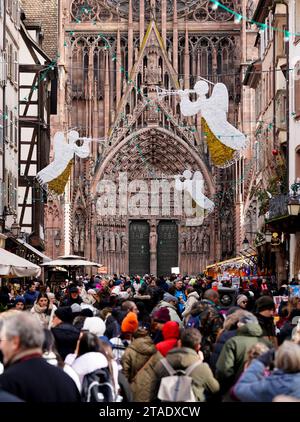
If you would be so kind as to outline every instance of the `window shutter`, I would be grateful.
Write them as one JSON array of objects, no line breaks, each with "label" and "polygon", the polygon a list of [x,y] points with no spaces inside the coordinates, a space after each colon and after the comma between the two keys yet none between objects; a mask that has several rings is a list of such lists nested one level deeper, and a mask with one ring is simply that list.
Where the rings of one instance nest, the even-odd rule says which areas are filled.
[{"label": "window shutter", "polygon": [[299,118],[300,118],[300,61],[296,63],[295,70],[295,74],[294,93],[295,109],[296,117]]}]

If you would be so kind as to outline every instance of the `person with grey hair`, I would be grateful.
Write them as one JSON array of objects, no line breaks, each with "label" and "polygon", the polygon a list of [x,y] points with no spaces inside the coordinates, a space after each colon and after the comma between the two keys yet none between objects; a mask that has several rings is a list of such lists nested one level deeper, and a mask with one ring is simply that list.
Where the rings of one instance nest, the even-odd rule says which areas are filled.
[{"label": "person with grey hair", "polygon": [[42,356],[42,347],[44,339],[44,334],[42,326],[36,318],[29,313],[15,311],[15,312],[0,320],[0,348],[3,354],[4,372],[0,377],[0,384],[3,390],[14,395],[27,402],[75,402],[80,401],[80,394],[74,382],[63,370],[48,363]]},{"label": "person with grey hair", "polygon": [[[234,394],[240,401],[247,402],[272,402],[276,396],[282,394],[294,398],[300,399],[300,345],[290,341],[285,341],[276,352],[272,349],[261,355],[251,363],[232,390]],[[265,376],[265,370],[274,362],[275,369],[267,376]]]},{"label": "person with grey hair", "polygon": [[262,338],[263,333],[256,316],[249,312],[245,311],[243,317],[242,315],[237,324],[238,329],[236,335],[227,340],[222,349],[216,364],[216,376],[221,385],[221,390],[224,394],[232,387],[239,378],[244,368],[245,361],[247,357],[247,353],[252,346],[259,342],[267,342]]}]

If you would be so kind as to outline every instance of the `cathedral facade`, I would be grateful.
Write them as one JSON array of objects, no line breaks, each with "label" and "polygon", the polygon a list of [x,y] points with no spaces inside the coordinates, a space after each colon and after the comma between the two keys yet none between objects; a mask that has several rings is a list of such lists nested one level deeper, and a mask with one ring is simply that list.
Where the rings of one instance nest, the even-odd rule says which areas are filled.
[{"label": "cathedral facade", "polygon": [[[236,181],[243,171],[241,161],[223,170],[213,165],[207,146],[207,134],[201,125],[201,116],[185,117],[180,112],[179,97],[173,92],[182,89],[193,89],[196,82],[205,79],[212,86],[219,81],[225,83],[229,92],[229,107],[228,120],[238,127],[240,97],[241,93],[240,66],[242,55],[242,24],[234,21],[234,16],[223,9],[215,9],[211,1],[141,0],[118,1],[110,0],[61,0],[59,4],[59,60],[58,113],[53,122],[52,131],[75,128],[82,138],[92,138],[90,159],[75,158],[71,178],[63,198],[50,200],[46,209],[48,224],[53,224],[53,207],[57,208],[57,216],[64,225],[64,243],[71,247],[57,252],[57,256],[65,252],[83,256],[104,265],[109,273],[152,273],[158,275],[170,273],[172,268],[179,267],[181,273],[197,274],[212,262],[233,257],[236,252],[238,218]],[[207,212],[199,211],[193,202],[194,213],[188,213],[185,207],[179,207],[175,179],[182,183],[185,175],[192,180],[195,173],[200,174],[203,194],[215,204],[214,211]],[[222,3],[241,14],[242,10],[239,1],[226,0]],[[169,202],[164,196],[164,185],[168,187]],[[191,91],[191,100],[196,97]]]}]

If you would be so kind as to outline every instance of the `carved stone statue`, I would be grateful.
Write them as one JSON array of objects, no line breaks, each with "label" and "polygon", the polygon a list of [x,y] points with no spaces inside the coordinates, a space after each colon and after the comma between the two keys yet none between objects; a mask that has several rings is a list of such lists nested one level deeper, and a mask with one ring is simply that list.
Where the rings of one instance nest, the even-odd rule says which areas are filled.
[{"label": "carved stone statue", "polygon": [[74,251],[79,251],[79,231],[78,227],[75,227],[74,232],[73,241],[73,245]]},{"label": "carved stone statue", "polygon": [[116,233],[115,235],[116,241],[116,252],[121,252],[121,237],[120,233]]},{"label": "carved stone statue", "polygon": [[102,231],[100,227],[98,227],[96,235],[97,239],[97,251],[98,253],[102,253],[103,251],[103,235]]},{"label": "carved stone statue", "polygon": [[186,252],[191,252],[192,250],[192,235],[190,230],[189,232],[187,232],[186,248]]},{"label": "carved stone statue", "polygon": [[83,226],[80,227],[79,245],[79,251],[82,252],[84,251],[85,247],[85,227]]},{"label": "carved stone statue", "polygon": [[149,240],[150,248],[150,252],[156,252],[157,248],[157,236],[156,227],[152,228],[150,233]]},{"label": "carved stone statue", "polygon": [[197,252],[198,240],[198,233],[196,228],[192,233],[191,235],[192,237],[192,252]]},{"label": "carved stone statue", "polygon": [[125,232],[122,232],[121,235],[121,251],[123,252],[127,252],[128,246],[128,241],[127,236]]},{"label": "carved stone statue", "polygon": [[157,55],[154,53],[150,53],[148,57],[148,63],[144,70],[145,70],[145,80],[147,84],[152,85],[156,85],[160,83],[162,79],[161,72],[161,68],[162,67],[158,66],[157,59]]},{"label": "carved stone statue", "polygon": [[104,252],[107,252],[109,249],[109,238],[110,240],[109,231],[107,230],[105,230],[104,235]]},{"label": "carved stone statue", "polygon": [[186,244],[187,238],[188,236],[186,232],[182,232],[180,236],[180,248],[181,252],[185,253],[187,251],[186,248]]},{"label": "carved stone statue", "polygon": [[110,246],[109,250],[111,251],[115,251],[116,246],[115,243],[115,233],[114,231],[110,231],[109,234],[110,242]]},{"label": "carved stone statue", "polygon": [[210,251],[210,239],[208,234],[206,233],[205,232],[203,239],[203,252],[205,253],[209,253]]}]

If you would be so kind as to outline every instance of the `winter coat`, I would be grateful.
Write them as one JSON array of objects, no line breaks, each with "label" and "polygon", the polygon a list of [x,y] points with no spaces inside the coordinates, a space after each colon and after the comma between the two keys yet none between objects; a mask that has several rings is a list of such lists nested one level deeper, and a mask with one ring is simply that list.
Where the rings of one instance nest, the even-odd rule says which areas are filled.
[{"label": "winter coat", "polygon": [[156,364],[160,361],[163,357],[160,352],[156,351],[150,358],[142,368],[138,372],[135,377],[131,384],[131,388],[134,402],[149,402],[153,401],[156,397],[154,393],[157,377],[155,371]]},{"label": "winter coat", "polygon": [[255,314],[262,329],[263,333],[263,337],[265,337],[274,344],[274,347],[277,347],[276,331],[273,317],[266,317],[260,314],[260,313],[256,313],[258,314]]},{"label": "winter coat", "polygon": [[300,373],[286,373],[276,368],[269,376],[264,376],[265,367],[263,363],[256,359],[255,359],[242,375],[236,385],[234,386],[233,391],[234,395],[242,402],[271,402],[278,395],[285,395],[300,398]]},{"label": "winter coat", "polygon": [[29,290],[25,292],[24,296],[23,296],[25,300],[25,304],[28,305],[33,305],[39,295],[39,292],[37,291],[30,292]]},{"label": "winter coat", "polygon": [[[187,299],[185,294],[184,291],[185,290],[176,290],[174,294],[175,297],[178,298],[178,307],[180,314],[182,313],[185,307],[185,303]],[[183,303],[181,303],[180,298],[185,302]]]},{"label": "winter coat", "polygon": [[104,335],[109,339],[114,338],[112,337],[117,337],[121,334],[121,330],[120,325],[116,319],[111,315],[109,315],[106,319],[105,323],[106,325],[106,329]]},{"label": "winter coat", "polygon": [[77,374],[72,368],[71,366],[65,363],[63,366],[59,366],[59,361],[58,363],[57,357],[54,352],[47,352],[43,354],[43,357],[48,363],[57,367],[61,367],[65,373],[71,377],[75,383],[79,391],[81,390],[81,386],[79,378]]},{"label": "winter coat", "polygon": [[225,344],[216,363],[216,374],[219,381],[224,383],[228,388],[233,385],[243,371],[248,351],[251,347],[262,340],[262,330],[258,323],[249,323],[238,328],[237,335],[229,339]]},{"label": "winter coat", "polygon": [[188,295],[184,310],[182,313],[182,317],[184,317],[184,321],[187,322],[191,312],[191,310],[194,304],[198,302],[200,298],[198,293],[195,291],[193,292],[192,292]]},{"label": "winter coat", "polygon": [[212,302],[208,300],[204,299],[194,305],[191,311],[191,316],[195,317],[198,316],[200,317],[200,324],[199,329],[202,335],[201,349],[204,355],[205,361],[208,362],[210,361],[210,356],[213,351],[213,346],[216,341],[217,336],[219,332],[223,327],[224,319],[217,309],[216,305]]},{"label": "winter coat", "polygon": [[167,321],[169,322],[165,323],[162,329],[162,333],[165,340],[156,344],[156,349],[165,357],[170,350],[177,346],[178,339],[180,334],[179,325],[177,322],[173,321]]},{"label": "winter coat", "polygon": [[[215,393],[219,391],[219,383],[214,377],[212,372],[207,363],[202,363],[193,370],[190,376],[191,376],[193,381],[192,386],[196,401],[205,401],[205,391],[212,393]],[[170,364],[175,369],[185,369],[192,365],[195,361],[199,360],[199,356],[196,351],[190,348],[183,347],[181,348],[174,348],[167,354],[166,358]],[[161,379],[169,374],[161,362],[158,362],[155,367],[156,380],[154,388],[154,395],[156,398],[158,392]]]},{"label": "winter coat", "polygon": [[236,329],[232,330],[226,330],[222,332],[218,338],[216,343],[215,343],[213,351],[210,358],[210,365],[211,369],[212,369],[214,373],[216,369],[216,364],[217,362],[224,345],[227,341],[228,340],[237,334],[237,330]]},{"label": "winter coat", "polygon": [[41,308],[36,301],[30,311],[41,324],[43,327],[43,328],[47,329],[49,325],[51,310],[48,310],[44,308]]},{"label": "winter coat", "polygon": [[59,402],[80,402],[80,394],[74,382],[63,370],[48,363],[39,355],[34,356],[28,357],[16,361],[6,368],[4,372],[0,377],[0,382],[1,388],[27,402],[35,403],[48,402],[56,403]]},{"label": "winter coat", "polygon": [[176,307],[170,303],[163,300],[158,304],[158,305],[153,311],[152,313],[154,313],[154,311],[164,307],[168,308],[171,322],[172,321],[175,321],[179,323],[179,324],[181,328],[183,324],[178,314],[177,315]]},{"label": "winter coat", "polygon": [[[78,357],[77,358],[75,354],[71,354],[66,357],[65,363],[70,365],[75,372],[76,372],[79,377],[80,382],[82,386],[84,376],[98,369],[106,368],[108,367],[108,363],[107,359],[102,353],[98,352],[88,352]],[[118,384],[118,368],[116,362],[112,361],[113,377],[114,385],[117,393],[119,387]]]},{"label": "winter coat", "polygon": [[55,338],[56,346],[57,346],[57,350],[62,359],[64,360],[66,356],[70,353],[74,353],[80,333],[78,329],[72,325],[64,322],[51,329],[52,332]]},{"label": "winter coat", "polygon": [[121,359],[124,374],[130,383],[132,382],[134,378],[137,373],[145,364],[156,351],[155,345],[152,340],[148,335],[144,337],[136,338],[132,342],[126,349]]}]

